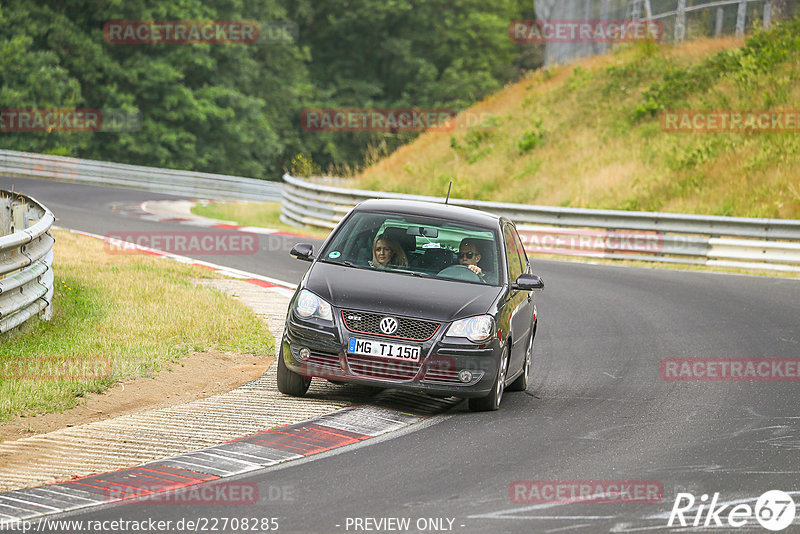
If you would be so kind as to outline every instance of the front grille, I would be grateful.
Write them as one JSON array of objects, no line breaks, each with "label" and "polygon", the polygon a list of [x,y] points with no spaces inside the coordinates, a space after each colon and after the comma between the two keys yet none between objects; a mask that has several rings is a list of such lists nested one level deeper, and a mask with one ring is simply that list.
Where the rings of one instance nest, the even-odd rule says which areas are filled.
[{"label": "front grille", "polygon": [[398,320],[398,329],[394,334],[390,335],[383,334],[380,329],[380,324],[381,320],[390,315],[382,314],[370,313],[342,310],[342,318],[346,328],[352,332],[371,334],[400,339],[416,341],[427,341],[437,332],[440,327],[440,323],[429,321],[390,316]]},{"label": "front grille", "polygon": [[365,378],[371,378],[397,380],[411,380],[416,376],[420,367],[420,362],[409,362],[381,359],[352,355],[347,355],[347,362],[352,373]]},{"label": "front grille", "polygon": [[458,370],[452,360],[446,359],[430,359],[424,376],[424,380],[429,381],[451,383],[461,383],[458,377]]}]

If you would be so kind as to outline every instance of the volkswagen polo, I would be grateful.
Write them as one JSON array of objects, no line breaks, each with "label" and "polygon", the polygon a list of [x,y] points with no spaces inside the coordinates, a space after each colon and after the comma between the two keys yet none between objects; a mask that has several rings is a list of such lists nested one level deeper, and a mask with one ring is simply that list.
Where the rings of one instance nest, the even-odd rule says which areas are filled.
[{"label": "volkswagen polo", "polygon": [[373,386],[412,389],[432,395],[466,398],[472,411],[497,410],[504,392],[526,390],[538,318],[532,290],[545,287],[541,278],[531,273],[531,266],[513,222],[506,218],[458,206],[413,201],[371,200],[359,204],[343,218],[316,254],[310,244],[296,244],[290,254],[311,264],[290,302],[278,360],[277,386],[284,395],[303,396],[314,377],[337,382],[357,382]]}]

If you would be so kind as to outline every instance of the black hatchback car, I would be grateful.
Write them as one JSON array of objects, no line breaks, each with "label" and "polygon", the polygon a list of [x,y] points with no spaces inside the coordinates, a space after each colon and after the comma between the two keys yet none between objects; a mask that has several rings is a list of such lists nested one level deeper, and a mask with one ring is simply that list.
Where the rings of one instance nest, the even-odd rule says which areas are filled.
[{"label": "black hatchback car", "polygon": [[514,224],[506,218],[458,206],[411,201],[372,200],[361,203],[345,216],[315,255],[311,244],[297,244],[292,250],[293,257],[312,262],[290,303],[278,360],[277,383],[282,394],[304,396],[313,377],[339,382],[355,381],[373,386],[412,389],[433,395],[468,398],[471,411],[498,409],[504,390],[526,390],[538,315],[531,290],[545,287],[541,278],[533,274]]}]

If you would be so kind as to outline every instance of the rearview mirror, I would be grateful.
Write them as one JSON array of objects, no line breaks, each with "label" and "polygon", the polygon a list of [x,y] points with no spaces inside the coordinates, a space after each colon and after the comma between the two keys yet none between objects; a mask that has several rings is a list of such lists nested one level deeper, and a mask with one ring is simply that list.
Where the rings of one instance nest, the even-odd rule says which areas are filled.
[{"label": "rearview mirror", "polygon": [[313,261],[313,245],[304,243],[299,243],[294,245],[290,252],[290,255],[298,259],[305,261]]},{"label": "rearview mirror", "polygon": [[406,233],[412,236],[418,237],[422,236],[434,239],[438,237],[438,229],[418,226],[411,226],[407,228]]},{"label": "rearview mirror", "polygon": [[512,284],[512,289],[527,291],[538,289],[544,289],[544,282],[539,276],[531,274],[523,273],[517,278],[516,282]]}]

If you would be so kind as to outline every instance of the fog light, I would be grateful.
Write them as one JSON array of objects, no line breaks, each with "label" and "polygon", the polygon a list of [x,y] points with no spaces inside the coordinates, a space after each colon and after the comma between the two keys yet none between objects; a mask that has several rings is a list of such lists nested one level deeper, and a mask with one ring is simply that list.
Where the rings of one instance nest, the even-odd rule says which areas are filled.
[{"label": "fog light", "polygon": [[309,349],[305,347],[302,347],[298,352],[298,360],[303,361],[307,360],[310,356],[311,354]]},{"label": "fog light", "polygon": [[464,383],[467,383],[471,381],[473,377],[471,371],[464,369],[459,372],[458,376],[460,381]]}]

